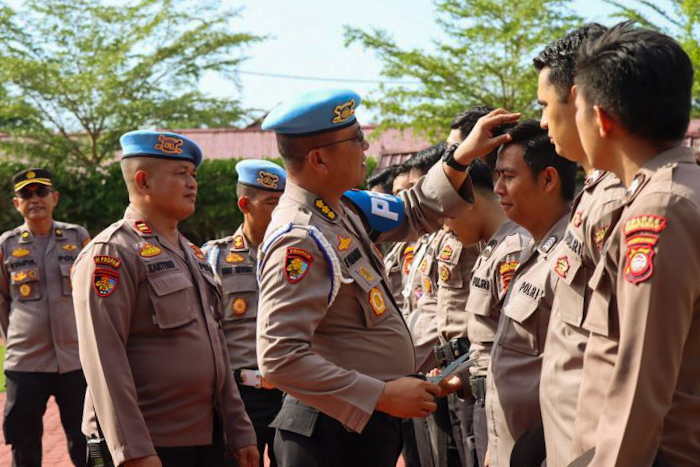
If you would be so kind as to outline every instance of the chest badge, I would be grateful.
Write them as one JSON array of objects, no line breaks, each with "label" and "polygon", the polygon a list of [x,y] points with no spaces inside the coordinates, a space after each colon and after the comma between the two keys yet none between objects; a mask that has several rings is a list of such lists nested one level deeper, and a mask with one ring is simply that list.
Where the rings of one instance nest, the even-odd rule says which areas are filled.
[{"label": "chest badge", "polygon": [[78,249],[79,248],[78,245],[72,244],[67,244],[62,246],[62,249],[66,251],[74,251]]},{"label": "chest badge", "polygon": [[566,279],[570,267],[567,256],[562,256],[557,259],[556,264],[554,269],[555,273],[561,277],[561,278]]},{"label": "chest badge", "polygon": [[32,286],[29,284],[22,284],[19,288],[20,295],[24,298],[28,297],[31,295],[32,291]]},{"label": "chest badge", "polygon": [[140,256],[148,258],[160,255],[163,251],[159,247],[148,243],[144,243],[142,247],[140,248],[139,252]]},{"label": "chest badge", "polygon": [[432,284],[430,278],[427,276],[423,276],[422,281],[423,294],[430,294],[432,291]]},{"label": "chest badge", "polygon": [[30,254],[32,252],[28,249],[24,248],[16,248],[16,249],[12,251],[11,255],[14,257],[18,258],[26,256]]},{"label": "chest badge", "polygon": [[289,283],[295,284],[302,280],[308,272],[310,266],[314,259],[312,255],[307,251],[300,248],[288,247],[285,264],[285,273]]},{"label": "chest badge", "polygon": [[337,234],[337,238],[339,243],[337,248],[339,251],[343,251],[348,250],[351,244],[352,240],[353,239],[349,236],[347,237],[343,237],[339,234]]},{"label": "chest badge", "polygon": [[448,261],[451,259],[454,252],[452,247],[449,245],[445,245],[447,246],[444,246],[439,255],[439,259],[442,260]]},{"label": "chest badge", "polygon": [[233,301],[232,305],[232,309],[235,315],[240,316],[245,314],[247,310],[248,305],[246,300],[242,298],[237,298]]},{"label": "chest badge", "polygon": [[373,282],[375,278],[373,274],[365,268],[361,267],[359,270],[359,274],[369,283]]},{"label": "chest badge", "polygon": [[235,263],[242,262],[246,259],[245,258],[239,254],[232,252],[230,252],[226,257],[225,259],[227,263]]},{"label": "chest badge", "polygon": [[381,316],[386,311],[386,307],[385,300],[383,294],[378,287],[375,287],[370,290],[369,295],[369,303],[372,309],[376,316]]},{"label": "chest badge", "polygon": [[439,275],[440,279],[444,282],[448,282],[450,280],[451,274],[449,268],[445,264],[441,265],[439,271]]}]

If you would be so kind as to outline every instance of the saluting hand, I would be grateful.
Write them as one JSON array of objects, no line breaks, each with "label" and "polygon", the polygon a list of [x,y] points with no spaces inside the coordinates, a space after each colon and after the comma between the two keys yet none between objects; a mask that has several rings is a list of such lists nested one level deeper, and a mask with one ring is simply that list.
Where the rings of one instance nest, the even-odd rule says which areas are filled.
[{"label": "saluting hand", "polygon": [[257,467],[259,464],[259,452],[256,445],[250,445],[252,446],[247,446],[234,451],[234,455],[237,461],[239,467]]},{"label": "saluting hand", "polygon": [[385,383],[384,389],[376,405],[376,410],[401,418],[414,418],[419,417],[424,418],[437,409],[434,399],[440,392],[439,386],[429,382],[413,377],[402,377]]},{"label": "saluting hand", "polygon": [[503,124],[517,121],[521,115],[520,113],[512,113],[499,108],[480,118],[464,141],[458,147],[453,156],[456,161],[461,164],[466,165],[478,158],[488,154],[499,146],[506,143],[512,138],[506,134],[498,136],[494,136],[492,131],[494,128]]}]

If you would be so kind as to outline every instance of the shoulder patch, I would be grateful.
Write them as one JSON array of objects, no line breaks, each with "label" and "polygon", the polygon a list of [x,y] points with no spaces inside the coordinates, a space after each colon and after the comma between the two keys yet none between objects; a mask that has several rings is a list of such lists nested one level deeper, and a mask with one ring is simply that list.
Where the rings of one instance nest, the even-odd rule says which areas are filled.
[{"label": "shoulder patch", "polygon": [[288,247],[285,260],[285,273],[288,280],[291,284],[295,284],[302,280],[307,274],[314,259],[313,255],[304,249],[293,247]]},{"label": "shoulder patch", "polygon": [[93,286],[96,293],[99,297],[104,298],[109,296],[115,292],[119,284],[119,271],[109,268],[103,268],[97,267],[93,273]]},{"label": "shoulder patch", "polygon": [[189,243],[189,245],[193,251],[196,257],[201,260],[205,260],[205,256],[201,249],[196,245],[191,243]]},{"label": "shoulder patch", "polygon": [[115,257],[106,255],[99,255],[94,257],[94,261],[97,266],[102,265],[110,266],[115,269],[119,268],[121,264],[120,260]]},{"label": "shoulder patch", "polygon": [[514,274],[519,264],[519,261],[507,261],[500,264],[498,270],[499,275],[501,283],[503,290],[507,290]]}]

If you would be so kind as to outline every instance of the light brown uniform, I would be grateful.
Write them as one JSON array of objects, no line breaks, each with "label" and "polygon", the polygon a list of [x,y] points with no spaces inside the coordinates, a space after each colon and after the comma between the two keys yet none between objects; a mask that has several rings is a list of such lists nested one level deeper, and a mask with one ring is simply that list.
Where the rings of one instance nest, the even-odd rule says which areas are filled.
[{"label": "light brown uniform", "polygon": [[525,249],[519,265],[513,277],[502,308],[487,374],[486,409],[488,429],[488,448],[492,467],[510,466],[510,456],[516,440],[526,431],[538,427],[541,423],[539,400],[539,387],[542,360],[553,297],[552,283],[556,281],[549,262],[553,249],[562,238],[568,221],[568,212],[549,231],[540,242],[531,241],[530,245]]},{"label": "light brown uniform", "polygon": [[412,261],[413,247],[405,242],[395,242],[390,248],[384,257],[384,269],[390,291],[399,308],[402,309],[404,305],[404,298],[402,294],[404,277],[407,276],[408,272],[404,273],[404,263],[406,253],[412,256],[410,258]]},{"label": "light brown uniform", "polygon": [[540,402],[547,452],[547,467],[566,467],[572,460],[571,443],[583,363],[583,356],[589,333],[581,327],[590,299],[590,291],[587,284],[600,257],[603,244],[611,222],[611,211],[619,204],[626,190],[617,177],[612,174],[595,170],[587,179],[583,188],[574,201],[571,218],[563,239],[552,254],[554,272],[559,278],[556,284],[542,367],[542,375],[540,383]]},{"label": "light brown uniform", "polygon": [[2,261],[0,272],[0,325],[6,344],[4,369],[26,372],[66,373],[80,369],[77,332],[71,291],[70,270],[80,250],[89,240],[89,235],[83,227],[55,221],[51,230],[45,238],[39,238],[33,235],[26,224],[4,233],[0,238],[0,257]]},{"label": "light brown uniform", "polygon": [[651,466],[658,450],[669,465],[700,465],[700,241],[700,171],[689,148],[677,148],[657,155],[642,167],[631,185],[623,207],[616,211],[621,217],[610,233],[602,257],[589,283],[593,292],[584,325],[591,333],[584,357],[583,377],[579,397],[573,447],[576,455],[595,445],[596,451],[592,466]]},{"label": "light brown uniform", "polygon": [[210,267],[201,251],[182,237],[177,249],[149,227],[135,210],[129,206],[123,219],[101,232],[80,255],[73,270],[74,296],[80,344],[80,357],[88,384],[83,429],[87,436],[97,436],[95,416],[98,420],[114,462],[118,465],[130,459],[156,455],[155,447],[212,445],[215,420],[223,428],[226,444],[231,450],[256,444],[255,435],[233,380],[223,335],[215,316],[220,317],[220,296]]},{"label": "light brown uniform", "polygon": [[[260,275],[260,299],[258,323],[258,363],[264,377],[281,389],[339,421],[353,431],[361,432],[371,415],[387,381],[413,373],[415,362],[410,334],[389,292],[382,264],[358,217],[348,210],[336,213],[315,195],[288,181],[285,191],[276,209],[261,250]],[[402,193],[407,220],[400,228],[380,235],[379,241],[402,240],[438,228],[445,215],[458,216],[467,204],[450,184],[439,163],[410,190]]]}]

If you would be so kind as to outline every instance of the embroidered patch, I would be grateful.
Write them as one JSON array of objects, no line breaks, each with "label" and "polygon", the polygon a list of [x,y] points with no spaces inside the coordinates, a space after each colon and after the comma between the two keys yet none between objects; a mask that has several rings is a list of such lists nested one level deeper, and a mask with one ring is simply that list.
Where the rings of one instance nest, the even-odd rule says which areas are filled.
[{"label": "embroidered patch", "polygon": [[666,218],[654,215],[642,215],[634,217],[626,222],[624,228],[624,234],[627,236],[633,233],[642,231],[661,232],[666,226]]},{"label": "embroidered patch", "polygon": [[625,267],[625,276],[628,281],[633,284],[637,284],[646,280],[653,275],[653,257],[655,253],[650,245],[638,245],[628,249]]},{"label": "embroidered patch", "polygon": [[277,188],[277,184],[279,180],[279,176],[265,171],[260,171],[258,174],[257,182],[265,187],[273,189]]},{"label": "embroidered patch", "polygon": [[136,220],[134,224],[135,228],[140,232],[146,234],[153,234],[152,229],[148,226],[144,220]]},{"label": "embroidered patch", "polygon": [[449,245],[445,245],[441,251],[439,255],[439,259],[447,261],[450,260],[453,254],[453,248]]},{"label": "embroidered patch", "polygon": [[409,275],[412,264],[414,259],[414,255],[415,247],[410,246],[405,249],[404,253],[402,269],[405,276]]},{"label": "embroidered patch", "polygon": [[94,261],[96,265],[106,265],[116,269],[120,266],[121,262],[117,258],[110,256],[104,255],[94,256]]},{"label": "embroidered patch", "polygon": [[27,297],[31,295],[32,291],[32,286],[29,284],[22,284],[19,288],[20,295],[23,297]]},{"label": "embroidered patch", "polygon": [[18,248],[14,250],[13,250],[11,254],[13,257],[17,257],[17,258],[26,256],[30,254],[32,252],[28,249],[24,248]]},{"label": "embroidered patch", "polygon": [[334,112],[334,118],[332,119],[332,123],[341,123],[346,121],[354,115],[355,111],[355,107],[356,103],[354,99],[349,100],[349,101],[335,107]]},{"label": "embroidered patch", "polygon": [[73,244],[67,244],[62,246],[62,249],[66,251],[74,251],[78,249],[79,248],[77,245]]},{"label": "embroidered patch", "polygon": [[314,203],[314,205],[321,214],[331,220],[336,219],[337,215],[323,200],[317,198]]},{"label": "embroidered patch", "polygon": [[451,276],[450,269],[444,264],[440,266],[439,271],[439,275],[440,279],[444,282],[448,282]]},{"label": "embroidered patch", "polygon": [[98,296],[104,298],[114,293],[118,286],[119,282],[119,272],[112,269],[104,268],[96,268],[93,274],[93,287]]},{"label": "embroidered patch", "polygon": [[245,248],[245,243],[244,239],[242,235],[236,235],[234,238],[234,249],[241,249]]},{"label": "embroidered patch", "polygon": [[190,246],[193,251],[195,255],[198,259],[203,260],[205,259],[205,256],[202,251],[197,245],[193,244],[190,243]]},{"label": "embroidered patch", "polygon": [[13,274],[13,281],[16,282],[21,282],[29,278],[30,279],[35,280],[38,276],[37,272],[34,270],[26,271],[22,270],[24,271],[18,271]]},{"label": "embroidered patch", "polygon": [[383,294],[378,287],[375,287],[370,290],[369,295],[369,303],[372,309],[376,316],[381,316],[386,310],[386,306]]},{"label": "embroidered patch", "polygon": [[422,280],[423,292],[424,294],[428,294],[431,293],[432,289],[432,284],[428,276],[423,276]]},{"label": "embroidered patch", "polygon": [[363,267],[362,266],[359,270],[359,274],[369,283],[373,282],[375,278],[373,274],[370,271]]},{"label": "embroidered patch", "polygon": [[314,258],[308,251],[298,248],[288,246],[285,264],[285,273],[289,282],[293,285],[303,279],[307,273]]},{"label": "embroidered patch", "polygon": [[149,257],[153,257],[162,254],[162,249],[157,246],[148,243],[144,243],[139,252],[140,256],[148,258]]},{"label": "embroidered patch", "polygon": [[626,239],[626,243],[628,247],[643,246],[647,245],[652,247],[658,243],[659,236],[654,234],[649,234],[644,233],[640,234],[631,236]]},{"label": "embroidered patch", "polygon": [[427,274],[429,270],[429,263],[428,259],[423,259],[420,265],[419,266],[419,271],[424,274]]},{"label": "embroidered patch", "polygon": [[339,234],[337,234],[338,243],[338,247],[337,247],[339,251],[343,251],[348,250],[351,244],[352,240],[352,238],[348,236],[349,237],[343,237]]},{"label": "embroidered patch", "polygon": [[606,235],[609,228],[609,224],[598,228],[594,233],[594,238],[596,245],[600,251],[601,248],[602,250],[604,240]]},{"label": "embroidered patch", "polygon": [[238,298],[233,301],[232,305],[232,309],[234,313],[234,314],[239,316],[245,314],[247,310],[248,305],[246,300],[242,298]]},{"label": "embroidered patch", "polygon": [[158,135],[158,142],[154,148],[167,154],[174,154],[178,155],[182,153],[182,146],[184,145],[184,141],[182,139],[164,135],[160,134],[162,135]]},{"label": "embroidered patch", "polygon": [[508,261],[502,263],[499,267],[499,273],[503,290],[507,290],[514,274],[519,264],[518,261]]},{"label": "embroidered patch", "polygon": [[243,262],[245,258],[237,253],[231,252],[226,256],[225,261],[228,263],[234,263]]},{"label": "embroidered patch", "polygon": [[560,276],[561,278],[566,279],[570,267],[567,256],[560,256],[557,260],[554,270],[556,274]]},{"label": "embroidered patch", "polygon": [[578,210],[580,211],[576,211],[573,217],[572,222],[574,226],[578,228],[581,224],[582,222],[583,210]]}]

